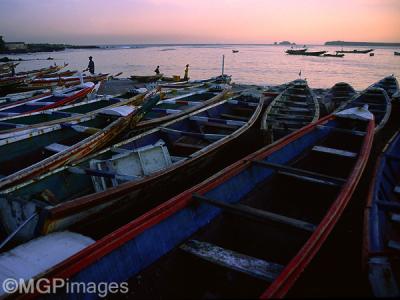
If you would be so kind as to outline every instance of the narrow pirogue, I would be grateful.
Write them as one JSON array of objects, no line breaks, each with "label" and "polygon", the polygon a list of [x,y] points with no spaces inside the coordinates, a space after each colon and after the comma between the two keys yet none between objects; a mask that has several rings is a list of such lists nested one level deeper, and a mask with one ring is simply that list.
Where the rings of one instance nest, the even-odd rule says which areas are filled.
[{"label": "narrow pirogue", "polygon": [[150,94],[146,95],[150,98],[138,109],[132,107],[128,107],[104,114],[98,114],[78,124],[63,124],[59,126],[59,130],[51,130],[47,135],[44,131],[40,135],[30,138],[19,136],[0,140],[1,147],[0,148],[0,190],[18,183],[35,177],[55,169],[66,163],[75,161],[106,145],[122,132],[129,126],[138,122],[148,110],[156,104],[159,100],[159,95]]},{"label": "narrow pirogue", "polygon": [[[126,211],[129,207],[133,213],[142,212],[161,203],[156,196],[162,191],[165,200],[179,192],[192,181],[207,178],[202,174],[230,155],[224,152],[242,153],[235,148],[242,143],[255,138],[255,125],[262,109],[262,102],[260,97],[240,95],[217,103],[154,129],[114,145],[99,152],[84,158],[74,164],[60,168],[29,181],[1,192],[0,201],[1,220],[4,227],[11,234],[19,225],[31,215],[36,213],[41,215],[21,229],[16,237],[23,241],[29,239],[38,233],[48,233],[52,231],[61,230],[82,222],[89,218],[92,223],[95,215],[99,216],[99,223],[111,214],[103,213],[110,210],[114,215],[119,211]],[[23,197],[27,201],[20,201]]]},{"label": "narrow pirogue", "polygon": [[380,88],[384,89],[387,93],[390,99],[393,95],[399,92],[399,85],[397,80],[395,76],[394,75],[390,75],[390,76],[385,77],[377,82],[371,85],[371,87],[376,88]]},{"label": "narrow pirogue", "polygon": [[364,217],[365,223],[363,255],[365,264],[368,270],[368,275],[372,291],[375,297],[400,297],[399,257],[400,253],[400,188],[399,184],[400,172],[400,135],[398,131],[387,144],[377,162],[369,193]]},{"label": "narrow pirogue", "polygon": [[327,103],[331,103],[331,104],[327,110],[328,113],[330,113],[337,109],[339,107],[344,103],[348,102],[351,98],[355,96],[357,92],[354,89],[350,84],[343,82],[339,82],[334,85],[325,96],[325,98],[324,102]]},{"label": "narrow pirogue", "polygon": [[392,107],[390,99],[387,94],[385,90],[381,88],[370,87],[365,90],[356,96],[352,98],[347,102],[343,103],[338,109],[339,110],[347,109],[367,105],[369,106],[369,111],[374,114],[375,120],[375,133],[379,132],[386,124],[390,116]]},{"label": "narrow pirogue", "polygon": [[[276,143],[262,149],[230,166],[202,183],[182,193],[97,241],[71,234],[69,238],[84,240],[90,246],[81,245],[69,259],[67,254],[55,261],[57,265],[45,266],[30,276],[37,278],[66,278],[74,282],[120,282],[128,280],[130,293],[129,298],[255,298],[284,297],[318,251],[334,227],[349,201],[366,165],[373,139],[374,125],[373,116],[364,109],[357,108],[325,117],[316,123],[307,126]],[[57,294],[48,297],[59,298],[72,298],[77,295]],[[43,248],[43,252],[51,257],[61,255]],[[96,297],[86,293],[87,298]],[[300,199],[298,195],[308,195]]]},{"label": "narrow pirogue", "polygon": [[288,134],[318,120],[320,115],[320,107],[317,99],[305,80],[295,80],[277,97],[270,104],[267,108],[263,116],[261,123],[261,128],[267,136],[268,140],[271,142],[275,141]]}]

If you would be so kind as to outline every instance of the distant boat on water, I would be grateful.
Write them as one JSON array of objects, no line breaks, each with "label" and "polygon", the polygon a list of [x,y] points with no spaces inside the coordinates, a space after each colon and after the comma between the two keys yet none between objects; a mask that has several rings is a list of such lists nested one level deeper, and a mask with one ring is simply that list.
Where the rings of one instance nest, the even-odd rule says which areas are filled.
[{"label": "distant boat on water", "polygon": [[342,50],[344,49],[336,51],[336,53],[345,53],[362,54],[366,54],[371,52],[375,50],[374,49],[358,50],[357,49],[351,50]]},{"label": "distant boat on water", "polygon": [[238,50],[232,50],[233,53],[238,53],[240,51]]},{"label": "distant boat on water", "polygon": [[400,52],[394,51],[394,55],[396,56],[400,56]]}]

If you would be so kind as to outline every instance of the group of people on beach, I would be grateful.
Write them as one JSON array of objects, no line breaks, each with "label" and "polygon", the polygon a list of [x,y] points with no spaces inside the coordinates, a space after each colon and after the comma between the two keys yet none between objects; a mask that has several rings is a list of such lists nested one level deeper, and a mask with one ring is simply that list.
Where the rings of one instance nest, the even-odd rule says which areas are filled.
[{"label": "group of people on beach", "polygon": [[[88,67],[84,70],[82,71],[89,71],[89,73],[93,75],[95,71],[95,67],[94,63],[93,58],[92,56],[89,56],[89,62]],[[189,64],[187,64],[184,71],[184,80],[189,80]],[[158,76],[160,73],[160,68],[158,65],[154,71]]]}]

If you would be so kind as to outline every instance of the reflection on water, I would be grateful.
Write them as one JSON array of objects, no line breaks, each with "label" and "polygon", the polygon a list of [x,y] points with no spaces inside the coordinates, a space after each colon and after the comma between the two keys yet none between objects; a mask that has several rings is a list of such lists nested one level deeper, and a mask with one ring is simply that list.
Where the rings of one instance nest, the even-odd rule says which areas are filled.
[{"label": "reflection on water", "polygon": [[[225,73],[233,75],[233,81],[238,83],[269,84],[280,84],[297,78],[301,69],[302,78],[306,77],[312,87],[327,88],[342,80],[351,84],[357,89],[363,89],[379,79],[390,74],[400,75],[400,56],[394,56],[393,52],[398,49],[388,48],[380,48],[374,51],[376,56],[371,57],[367,54],[345,54],[345,58],[290,56],[283,53],[288,47],[280,46],[236,45],[221,45],[187,46],[168,45],[164,46],[133,48],[117,48],[81,50],[69,50],[61,52],[28,54],[14,56],[24,58],[46,58],[50,56],[56,59],[57,64],[69,62],[69,69],[84,70],[88,62],[88,56],[93,56],[96,66],[96,72],[123,73],[122,77],[128,77],[133,74],[141,75],[152,74],[155,67],[159,64],[161,72],[167,75],[179,75],[183,77],[185,65],[190,63],[190,70],[189,74],[192,79],[201,79],[221,74],[222,55],[225,55]],[[38,60],[23,62],[17,67],[17,71],[21,71],[39,67],[49,66],[53,61]],[[331,53],[341,48],[334,46],[313,46],[311,50],[325,50]],[[239,53],[232,53],[232,49],[239,50]]]}]

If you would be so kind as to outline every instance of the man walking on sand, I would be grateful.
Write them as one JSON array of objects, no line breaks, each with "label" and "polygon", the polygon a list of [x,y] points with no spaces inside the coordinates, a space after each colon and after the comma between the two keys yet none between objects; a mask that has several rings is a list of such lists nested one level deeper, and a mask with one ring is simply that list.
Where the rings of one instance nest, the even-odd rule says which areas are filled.
[{"label": "man walking on sand", "polygon": [[92,56],[90,56],[89,59],[89,63],[87,69],[83,70],[85,71],[89,70],[90,74],[94,75],[95,69],[94,61],[92,60]]}]

